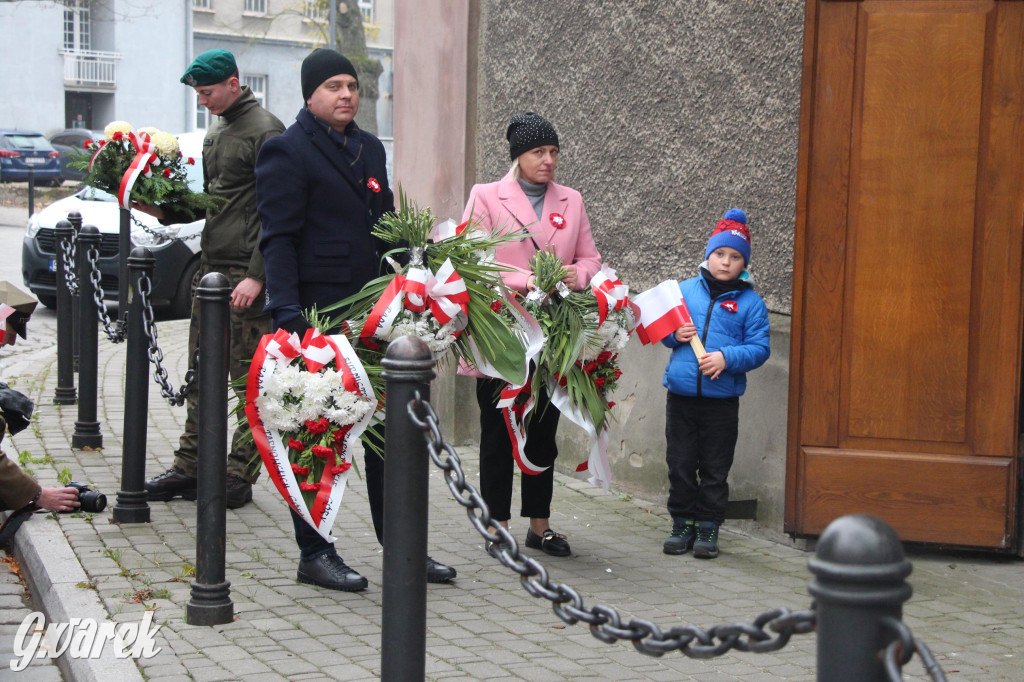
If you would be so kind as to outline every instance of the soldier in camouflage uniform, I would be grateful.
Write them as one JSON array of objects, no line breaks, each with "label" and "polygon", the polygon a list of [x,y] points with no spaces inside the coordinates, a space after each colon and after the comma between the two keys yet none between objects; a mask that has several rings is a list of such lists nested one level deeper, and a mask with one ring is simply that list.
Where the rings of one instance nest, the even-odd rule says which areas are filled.
[{"label": "soldier in camouflage uniform", "polygon": [[[262,144],[285,130],[283,124],[258,103],[248,86],[240,86],[235,59],[231,53],[217,48],[199,55],[180,80],[196,90],[201,104],[217,117],[204,139],[203,159],[205,191],[226,200],[222,207],[208,211],[202,236],[200,277],[213,271],[226,275],[232,288],[230,326],[230,376],[233,381],[246,376],[251,358],[262,336],[271,330],[269,314],[264,313],[265,289],[264,261],[258,247],[261,229],[256,203],[254,166]],[[195,499],[197,491],[198,397],[195,389],[188,394],[186,424],[170,470],[145,482],[150,500]],[[228,458],[226,499],[228,508],[239,508],[252,499],[252,485],[260,473],[260,461],[244,415],[240,410]],[[165,223],[189,222],[200,218],[177,206],[139,206]],[[198,345],[199,305],[193,300],[189,338],[190,363]],[[237,392],[244,405],[244,386]]]}]

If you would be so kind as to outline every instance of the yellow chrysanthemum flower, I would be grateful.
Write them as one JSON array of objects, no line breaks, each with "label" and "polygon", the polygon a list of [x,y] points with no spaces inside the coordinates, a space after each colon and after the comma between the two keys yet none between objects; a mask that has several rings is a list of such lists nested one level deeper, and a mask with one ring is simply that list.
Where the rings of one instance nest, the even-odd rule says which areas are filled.
[{"label": "yellow chrysanthemum flower", "polygon": [[168,159],[172,159],[177,157],[179,153],[179,145],[177,140],[174,135],[164,132],[157,132],[151,136],[151,142],[155,147],[160,156]]},{"label": "yellow chrysanthemum flower", "polygon": [[113,139],[113,137],[116,132],[120,132],[126,134],[130,132],[132,128],[128,122],[124,121],[114,121],[105,126],[104,133],[105,137],[108,141]]}]

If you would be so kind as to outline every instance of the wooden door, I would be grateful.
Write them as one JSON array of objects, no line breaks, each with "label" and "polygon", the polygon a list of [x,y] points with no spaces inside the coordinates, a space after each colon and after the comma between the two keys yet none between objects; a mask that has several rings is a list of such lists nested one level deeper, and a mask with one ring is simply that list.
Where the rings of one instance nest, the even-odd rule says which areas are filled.
[{"label": "wooden door", "polygon": [[807,0],[797,204],[785,531],[797,535],[817,535],[840,514],[871,513],[892,524],[904,540],[992,548],[1012,548],[1014,533],[1022,325],[1021,268],[1024,225],[1024,2],[981,0]]}]

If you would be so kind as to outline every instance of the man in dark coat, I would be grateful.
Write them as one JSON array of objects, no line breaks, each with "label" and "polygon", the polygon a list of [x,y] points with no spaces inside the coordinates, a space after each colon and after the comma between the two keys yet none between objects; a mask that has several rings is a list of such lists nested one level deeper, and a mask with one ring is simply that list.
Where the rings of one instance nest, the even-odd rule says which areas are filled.
[{"label": "man in dark coat", "polygon": [[[301,64],[302,95],[306,103],[294,122],[281,136],[268,140],[261,149],[256,166],[258,208],[263,228],[260,246],[265,261],[266,281],[266,309],[271,313],[274,326],[302,335],[309,326],[303,311],[332,304],[359,291],[366,282],[378,276],[384,245],[373,237],[370,230],[384,213],[395,210],[386,170],[386,153],[379,139],[361,129],[353,122],[359,105],[358,77],[352,63],[337,51],[322,48],[313,51]],[[300,555],[298,581],[349,592],[365,589],[368,580],[346,565],[333,546],[291,510]],[[364,466],[372,520],[379,541],[383,544],[383,464],[378,454],[365,447]],[[428,558],[427,577],[429,582],[448,582],[456,576],[456,570]],[[382,441],[379,431],[370,435]]]}]

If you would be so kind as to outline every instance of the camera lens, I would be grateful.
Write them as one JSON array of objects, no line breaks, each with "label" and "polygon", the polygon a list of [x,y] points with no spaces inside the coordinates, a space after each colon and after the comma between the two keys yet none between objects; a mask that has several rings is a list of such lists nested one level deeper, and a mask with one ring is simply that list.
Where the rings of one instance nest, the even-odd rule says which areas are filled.
[{"label": "camera lens", "polygon": [[79,492],[79,501],[81,505],[80,510],[85,512],[94,513],[98,513],[103,511],[108,503],[105,495],[96,491],[86,489]]}]

